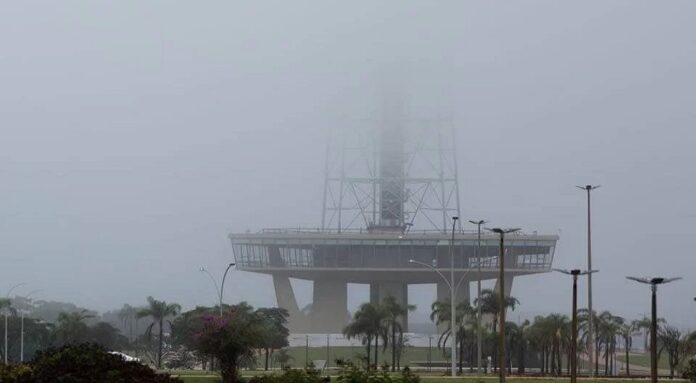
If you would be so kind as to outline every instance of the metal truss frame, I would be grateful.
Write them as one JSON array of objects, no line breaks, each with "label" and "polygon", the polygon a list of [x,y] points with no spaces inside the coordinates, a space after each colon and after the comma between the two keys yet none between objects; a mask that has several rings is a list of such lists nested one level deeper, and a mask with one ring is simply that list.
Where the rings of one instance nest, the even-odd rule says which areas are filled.
[{"label": "metal truss frame", "polygon": [[335,128],[327,141],[324,190],[322,205],[322,230],[342,231],[373,227],[380,224],[380,186],[389,183],[403,184],[403,210],[399,224],[406,232],[416,225],[419,229],[446,232],[451,216],[460,216],[460,208],[455,129],[451,118],[426,119],[397,121],[404,135],[404,159],[402,177],[384,177],[379,174],[380,127],[385,121],[364,120],[349,128]]}]

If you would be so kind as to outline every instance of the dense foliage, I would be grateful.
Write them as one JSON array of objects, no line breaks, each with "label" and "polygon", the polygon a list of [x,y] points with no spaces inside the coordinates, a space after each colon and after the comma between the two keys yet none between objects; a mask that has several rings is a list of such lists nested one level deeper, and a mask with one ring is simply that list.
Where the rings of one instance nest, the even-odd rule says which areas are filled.
[{"label": "dense foliage", "polygon": [[172,383],[181,381],[164,374],[158,374],[147,366],[137,362],[125,362],[121,356],[111,354],[99,345],[88,344],[69,345],[56,349],[49,349],[38,353],[35,359],[29,364],[0,366],[0,380],[4,383],[51,383],[55,382],[74,383],[89,383],[93,382],[108,383],[129,383],[133,382],[146,383]]},{"label": "dense foliage", "polygon": [[264,308],[256,310],[245,302],[238,305],[225,307],[221,316],[217,310],[200,307],[188,312],[184,313],[172,323],[172,338],[173,344],[182,346],[194,352],[200,357],[214,359],[219,365],[220,371],[224,382],[235,382],[239,380],[238,371],[242,365],[255,358],[257,350],[264,350],[267,364],[272,350],[287,346],[288,331],[285,325],[288,317],[286,310],[271,308]]}]

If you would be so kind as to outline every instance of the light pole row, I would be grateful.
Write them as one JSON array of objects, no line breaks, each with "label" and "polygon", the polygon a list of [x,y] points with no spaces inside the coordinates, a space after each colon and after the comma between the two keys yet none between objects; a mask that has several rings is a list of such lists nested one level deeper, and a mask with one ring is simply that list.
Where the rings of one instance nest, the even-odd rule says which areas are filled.
[{"label": "light pole row", "polygon": [[[505,285],[504,280],[505,264],[504,260],[505,256],[505,235],[519,231],[519,228],[493,228],[488,230],[499,235],[500,239],[499,268],[499,310],[498,315],[499,321],[498,350],[499,374],[500,382],[504,383],[506,375],[505,368],[506,362],[505,339]],[[450,243],[450,278],[448,279],[435,267],[412,259],[408,261],[431,269],[438,274],[449,288],[450,292],[450,323],[452,340],[451,345],[451,376],[456,377],[456,343],[457,337],[456,314],[456,292],[465,275],[470,271],[464,273],[457,284],[455,284],[454,273],[454,239],[456,224],[458,217],[452,217],[452,233]],[[480,220],[478,221],[468,221],[478,226],[478,233],[477,237],[478,243],[476,252],[478,273],[478,278],[477,295],[480,300],[481,293],[481,266],[479,250],[481,238],[481,227],[486,221]],[[482,349],[481,346],[482,341],[481,336],[481,308],[479,303],[477,310],[477,330],[478,334],[477,339],[477,369],[480,374],[481,368]]]}]

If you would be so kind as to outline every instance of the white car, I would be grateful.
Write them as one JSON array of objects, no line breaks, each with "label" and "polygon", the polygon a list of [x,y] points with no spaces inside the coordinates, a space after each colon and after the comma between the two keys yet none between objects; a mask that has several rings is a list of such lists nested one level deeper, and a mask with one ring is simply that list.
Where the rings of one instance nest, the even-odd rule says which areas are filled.
[{"label": "white car", "polygon": [[113,355],[117,355],[121,357],[124,361],[130,362],[131,361],[140,362],[140,359],[135,357],[132,357],[126,354],[119,352],[113,351],[108,352]]}]

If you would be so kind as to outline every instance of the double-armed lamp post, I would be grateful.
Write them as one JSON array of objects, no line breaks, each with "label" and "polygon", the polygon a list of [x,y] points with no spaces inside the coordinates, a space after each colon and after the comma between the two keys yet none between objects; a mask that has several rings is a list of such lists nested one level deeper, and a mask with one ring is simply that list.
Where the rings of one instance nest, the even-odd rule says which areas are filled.
[{"label": "double-armed lamp post", "polygon": [[[9,306],[5,308],[4,323],[4,364],[6,365],[8,362],[8,317],[10,309]],[[10,288],[6,296],[7,300],[9,300],[10,296],[14,289],[21,286],[26,285],[26,283],[18,283]]]},{"label": "double-armed lamp post", "polygon": [[578,276],[583,275],[588,275],[599,271],[597,270],[588,270],[582,271],[578,269],[569,270],[557,269],[552,270],[573,276],[572,312],[571,344],[570,366],[571,368],[571,383],[575,383],[577,379],[577,322],[578,324],[577,315],[577,284]]},{"label": "double-armed lamp post", "polygon": [[487,230],[499,234],[500,238],[499,271],[498,287],[499,289],[499,314],[499,336],[498,343],[499,382],[504,383],[506,376],[506,361],[505,338],[505,320],[506,308],[505,303],[506,299],[505,294],[505,277],[504,273],[505,267],[504,263],[505,255],[505,247],[504,242],[506,234],[512,233],[521,230],[518,228],[508,229],[496,228]]},{"label": "double-armed lamp post", "polygon": [[428,264],[410,259],[408,263],[417,264],[429,268],[438,274],[449,288],[450,292],[450,320],[451,350],[451,376],[456,378],[456,341],[457,337],[456,314],[456,306],[455,302],[456,292],[463,278],[463,276],[455,286],[454,280],[454,239],[456,224],[458,217],[452,217],[452,231],[450,245],[450,279],[446,278],[436,267]]},{"label": "double-armed lamp post", "polygon": [[[20,347],[20,362],[23,363],[24,361],[24,335],[25,331],[24,330],[25,310],[21,309],[21,314]],[[32,295],[41,291],[42,290],[34,290],[29,293],[23,297],[25,301],[26,304],[29,304],[29,300]]]},{"label": "double-armed lamp post", "polygon": [[209,276],[215,287],[219,302],[219,313],[221,317],[223,314],[223,298],[224,286],[227,274],[232,267],[235,266],[235,263],[229,263],[224,273],[221,284],[219,287],[215,279],[212,275],[206,268],[202,267],[201,266],[200,271],[205,273]]},{"label": "double-armed lamp post", "polygon": [[651,318],[650,343],[651,363],[651,383],[657,383],[657,294],[657,285],[664,284],[681,279],[681,277],[668,278],[658,277],[649,278],[643,277],[634,277],[628,276],[625,278],[641,283],[651,285]]},{"label": "double-armed lamp post", "polygon": [[[597,356],[593,354],[593,347],[595,343],[592,301],[592,275],[588,273],[588,309],[589,313],[588,322],[588,352],[590,368],[594,372],[589,375],[596,376],[598,372],[592,368],[595,364],[594,361]],[[592,257],[591,234],[591,191],[592,191],[600,187],[600,185],[588,185],[576,187],[586,192],[587,206],[587,270],[592,270]]]},{"label": "double-armed lamp post", "polygon": [[477,265],[477,320],[476,324],[477,338],[477,373],[481,374],[482,362],[482,337],[481,324],[482,310],[480,302],[481,296],[481,282],[482,278],[481,271],[481,257],[480,253],[481,239],[481,226],[487,222],[483,220],[474,221],[470,220],[469,222],[477,226],[477,245],[475,255],[476,253]]}]

